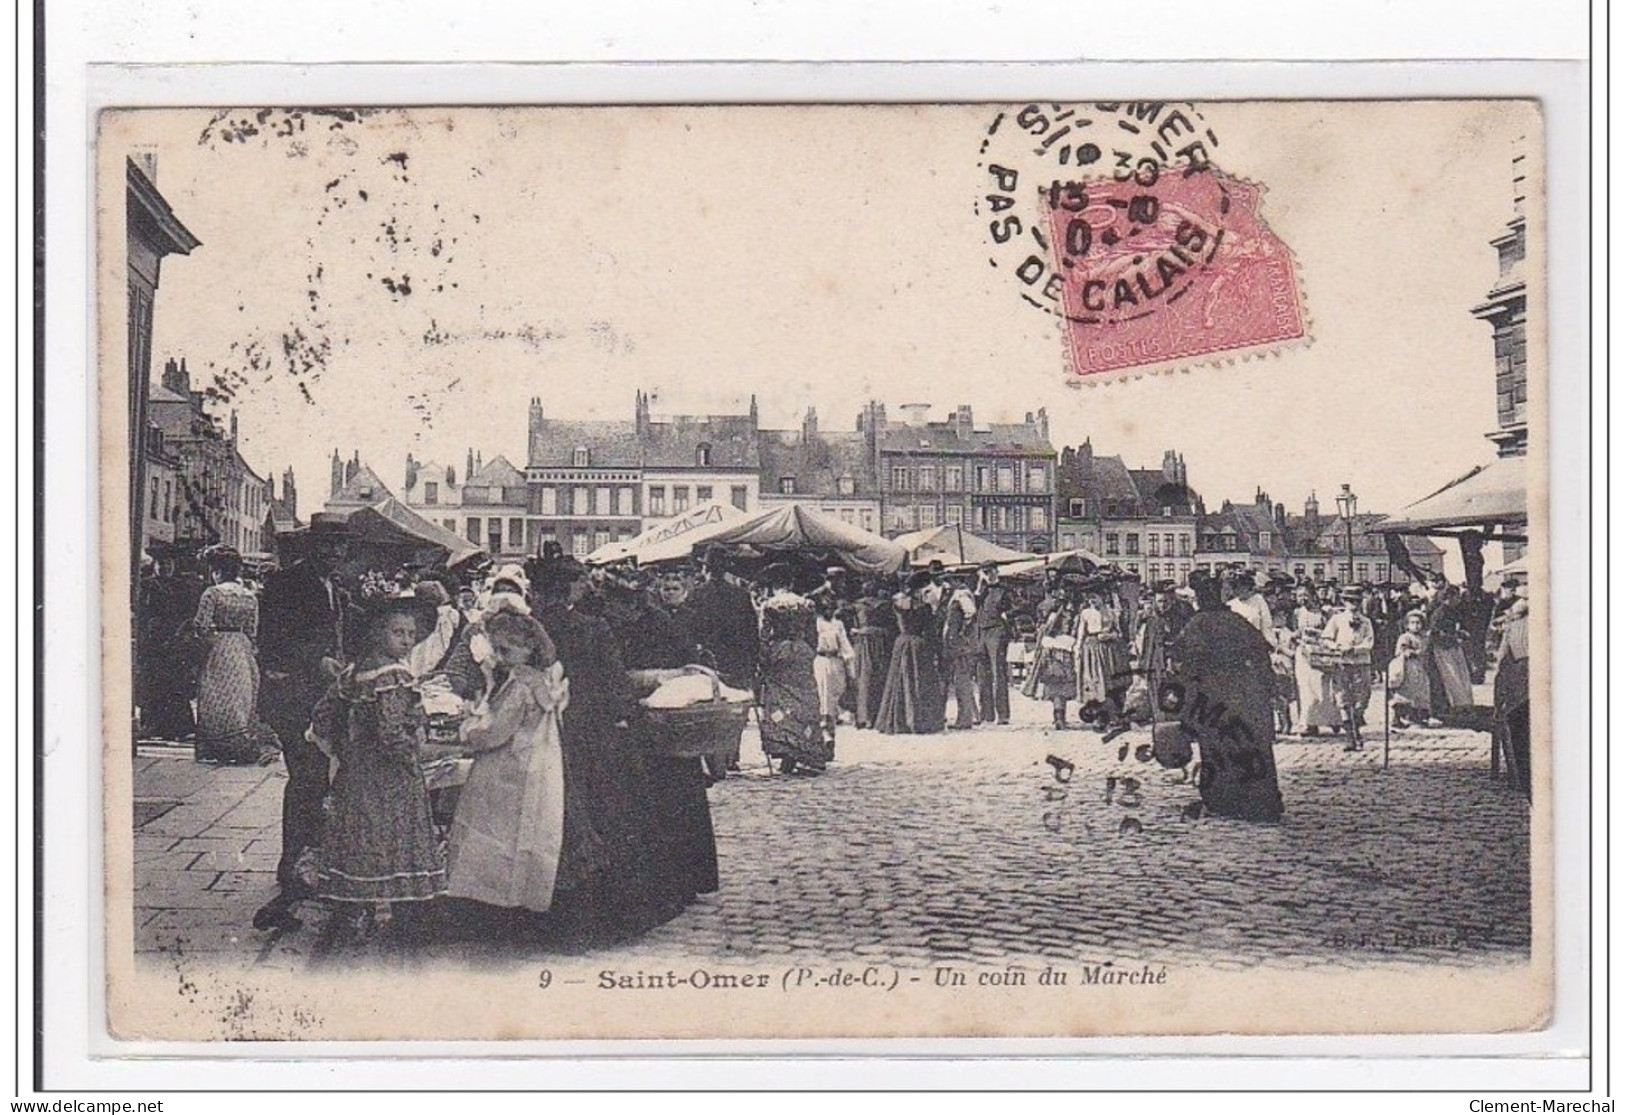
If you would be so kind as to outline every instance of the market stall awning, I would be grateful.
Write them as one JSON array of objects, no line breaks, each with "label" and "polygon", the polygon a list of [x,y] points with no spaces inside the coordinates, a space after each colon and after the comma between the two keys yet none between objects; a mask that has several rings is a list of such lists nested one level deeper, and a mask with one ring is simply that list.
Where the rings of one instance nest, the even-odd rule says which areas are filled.
[{"label": "market stall awning", "polygon": [[1375,525],[1372,529],[1378,533],[1447,536],[1469,529],[1485,532],[1498,539],[1519,540],[1524,536],[1527,522],[1527,462],[1525,456],[1504,457],[1480,466]]},{"label": "market stall awning", "polygon": [[1087,549],[1078,548],[1041,555],[1031,555],[1025,560],[1007,565],[1002,568],[1002,573],[1009,577],[1020,577],[1041,574],[1044,570],[1053,568],[1068,572],[1090,572],[1107,567],[1108,563],[1099,555]]},{"label": "market stall awning", "polygon": [[1009,549],[980,537],[954,523],[900,535],[893,540],[905,548],[910,565],[924,566],[935,560],[947,565],[975,565],[1024,561],[1031,558],[1033,554]]},{"label": "market stall awning", "polygon": [[601,565],[634,558],[641,563],[687,558],[694,544],[724,529],[745,517],[745,513],[731,503],[720,501],[706,501],[679,515],[661,521],[629,540],[611,543],[597,549],[584,559],[587,564]]},{"label": "market stall awning", "polygon": [[360,545],[413,551],[415,560],[452,565],[484,552],[480,547],[422,517],[392,496],[385,496],[366,506],[336,508],[330,513],[344,521],[350,532],[352,541]]},{"label": "market stall awning", "polygon": [[[823,554],[856,572],[867,574],[887,574],[897,571],[906,563],[906,550],[899,544],[804,504],[786,504],[726,526],[722,531],[706,536],[703,541],[729,546],[749,547],[760,552],[800,551]],[[680,540],[702,541],[695,531]]]}]

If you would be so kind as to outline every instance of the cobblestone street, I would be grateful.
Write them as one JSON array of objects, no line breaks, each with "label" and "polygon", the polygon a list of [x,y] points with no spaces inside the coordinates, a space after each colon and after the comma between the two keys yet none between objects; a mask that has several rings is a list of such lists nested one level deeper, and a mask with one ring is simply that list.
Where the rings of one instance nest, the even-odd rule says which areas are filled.
[{"label": "cobblestone street", "polygon": [[[674,921],[630,945],[580,954],[639,965],[702,958],[723,962],[773,957],[922,965],[940,961],[992,963],[1010,957],[1206,963],[1214,967],[1363,965],[1394,961],[1472,964],[1522,957],[1530,946],[1529,815],[1526,802],[1489,774],[1487,736],[1464,730],[1395,730],[1389,769],[1383,770],[1380,728],[1361,754],[1344,753],[1340,740],[1282,740],[1276,747],[1287,817],[1277,826],[1187,816],[1195,787],[1134,754],[1150,737],[1143,729],[1104,744],[1096,733],[1039,725],[1049,708],[1017,697],[1016,724],[931,737],[889,737],[842,727],[835,767],[818,779],[771,777],[749,732],[744,773],[711,791],[724,886]],[[306,904],[307,928],[282,937],[255,933],[248,922],[273,889],[283,777],[279,768],[212,767],[191,761],[187,749],[145,748],[136,761],[135,897],[138,953],[211,953],[249,965],[296,970],[308,966],[321,912]],[[425,955],[480,957],[473,945],[433,945]],[[1050,756],[1075,764],[1063,781]]]}]

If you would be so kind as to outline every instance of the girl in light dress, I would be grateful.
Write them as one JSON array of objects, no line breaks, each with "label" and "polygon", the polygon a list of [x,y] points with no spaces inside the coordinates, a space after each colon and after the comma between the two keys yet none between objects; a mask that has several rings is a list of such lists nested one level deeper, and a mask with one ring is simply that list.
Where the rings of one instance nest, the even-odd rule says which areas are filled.
[{"label": "girl in light dress", "polygon": [[559,720],[568,703],[569,687],[543,626],[531,616],[515,611],[502,611],[484,620],[484,634],[491,647],[494,688],[462,727],[462,740],[475,759],[460,796],[449,836],[448,895],[511,911],[545,912],[552,906],[564,840],[566,796]]},{"label": "girl in light dress", "polygon": [[1419,726],[1432,723],[1431,706],[1431,686],[1427,670],[1428,640],[1425,628],[1425,615],[1419,611],[1412,611],[1405,616],[1405,628],[1396,641],[1395,653],[1387,668],[1394,727],[1405,728],[1413,722]]}]

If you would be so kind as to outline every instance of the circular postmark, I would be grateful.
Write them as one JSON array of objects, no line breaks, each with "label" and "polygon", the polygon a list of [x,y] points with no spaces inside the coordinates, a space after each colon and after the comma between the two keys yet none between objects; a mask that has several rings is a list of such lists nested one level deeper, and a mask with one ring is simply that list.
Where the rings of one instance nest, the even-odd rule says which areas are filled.
[{"label": "circular postmark", "polygon": [[1079,379],[1144,366],[1235,353],[1304,337],[1304,316],[1290,253],[1272,235],[1257,213],[1260,187],[1228,176],[1215,163],[1220,139],[1194,104],[1167,102],[1115,102],[1072,105],[1031,103],[997,112],[985,130],[979,151],[976,214],[984,225],[990,265],[1022,302],[1062,320],[1071,371]]},{"label": "circular postmark", "polygon": [[1157,102],[1122,102],[1075,105],[1032,103],[996,113],[981,140],[978,163],[982,186],[975,209],[986,222],[991,266],[1008,274],[1023,300],[1045,312],[1069,317],[1061,294],[1068,280],[1080,284],[1105,261],[1117,257],[1123,248],[1151,241],[1148,233],[1164,219],[1165,179],[1199,172],[1211,167],[1220,142],[1194,105]]}]

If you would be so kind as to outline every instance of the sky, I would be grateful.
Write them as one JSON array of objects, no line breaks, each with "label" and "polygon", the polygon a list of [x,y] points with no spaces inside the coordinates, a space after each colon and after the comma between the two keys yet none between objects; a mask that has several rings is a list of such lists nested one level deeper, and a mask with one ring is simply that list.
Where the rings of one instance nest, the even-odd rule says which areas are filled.
[{"label": "sky", "polygon": [[[218,413],[238,411],[244,457],[264,475],[295,468],[305,515],[326,495],[330,452],[356,452],[398,491],[407,454],[461,467],[468,447],[524,465],[528,400],[537,396],[552,417],[630,419],[635,391],[649,390],[655,414],[742,411],[755,393],[765,426],[793,428],[811,405],[825,428],[850,429],[864,400],[932,403],[935,417],[969,403],[978,421],[1014,421],[1044,406],[1057,447],[1084,441],[1137,467],[1155,467],[1169,447],[1184,453],[1192,484],[1210,503],[1250,499],[1260,485],[1293,510],[1350,482],[1364,511],[1394,511],[1493,456],[1494,374],[1489,326],[1470,315],[1497,277],[1491,240],[1512,216],[1511,160],[1517,144],[1539,151],[1539,116],[1527,103],[1467,102],[1203,103],[1224,171],[1262,185],[1261,217],[1295,255],[1313,342],[1264,359],[1080,389],[1067,383],[1056,322],[1022,302],[1009,274],[989,267],[978,144],[998,106],[792,107],[383,110],[360,115],[144,110],[104,116],[100,141],[105,173],[133,152],[155,157],[158,187],[202,245],[164,262],[155,316],[154,365],[185,356],[196,387],[216,385]],[[121,336],[108,373],[124,374]]]}]

